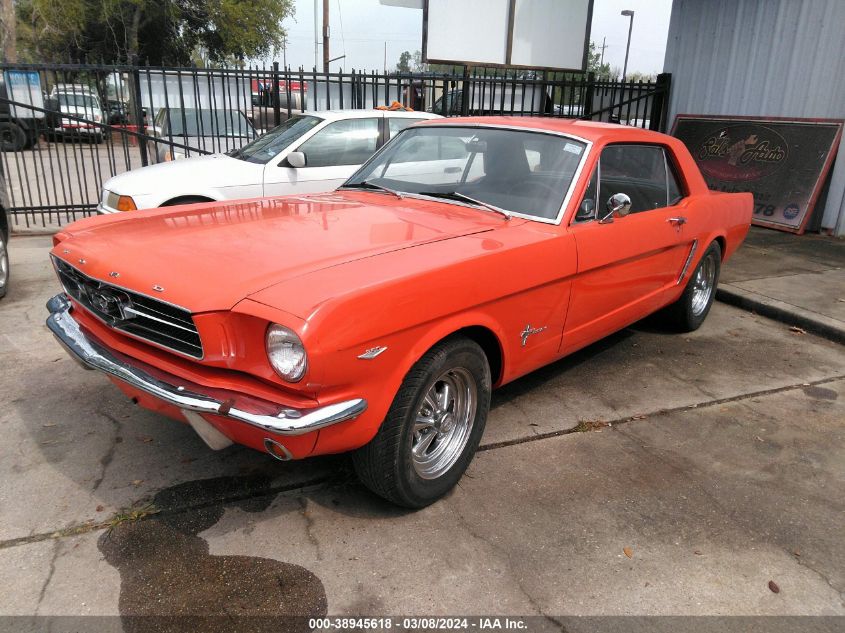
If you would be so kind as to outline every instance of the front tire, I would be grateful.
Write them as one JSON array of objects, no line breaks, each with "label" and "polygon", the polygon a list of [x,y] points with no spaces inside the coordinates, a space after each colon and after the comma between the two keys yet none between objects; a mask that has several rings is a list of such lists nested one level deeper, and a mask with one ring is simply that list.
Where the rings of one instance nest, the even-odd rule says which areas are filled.
[{"label": "front tire", "polygon": [[715,241],[710,244],[696,267],[690,276],[686,288],[678,300],[664,309],[664,315],[668,326],[679,332],[690,332],[699,328],[707,316],[714,300],[719,279],[722,253],[719,243]]},{"label": "front tire", "polygon": [[475,342],[460,336],[454,336],[439,343],[425,354],[407,374],[378,432],[372,441],[353,454],[353,462],[359,478],[370,490],[396,504],[410,508],[422,508],[439,499],[455,486],[473,458],[483,433],[489,408],[491,388],[490,368],[485,354]]}]

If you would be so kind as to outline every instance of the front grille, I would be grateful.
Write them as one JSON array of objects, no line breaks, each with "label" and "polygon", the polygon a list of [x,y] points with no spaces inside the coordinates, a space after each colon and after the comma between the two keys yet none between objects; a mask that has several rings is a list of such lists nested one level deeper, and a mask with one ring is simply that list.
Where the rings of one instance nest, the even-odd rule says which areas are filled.
[{"label": "front grille", "polygon": [[93,314],[110,327],[176,352],[199,359],[204,356],[200,337],[189,311],[177,306],[93,279],[58,258],[52,258],[65,291]]}]

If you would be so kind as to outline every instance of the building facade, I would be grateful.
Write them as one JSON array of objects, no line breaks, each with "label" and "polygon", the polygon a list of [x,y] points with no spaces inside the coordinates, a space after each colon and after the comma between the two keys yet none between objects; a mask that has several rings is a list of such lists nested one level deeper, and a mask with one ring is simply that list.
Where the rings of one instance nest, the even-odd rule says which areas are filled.
[{"label": "building facade", "polygon": [[[673,121],[676,113],[845,119],[845,0],[674,0],[663,71],[672,73],[669,121]],[[822,208],[821,229],[845,236],[845,144],[840,145],[829,179],[829,187],[818,201]]]}]

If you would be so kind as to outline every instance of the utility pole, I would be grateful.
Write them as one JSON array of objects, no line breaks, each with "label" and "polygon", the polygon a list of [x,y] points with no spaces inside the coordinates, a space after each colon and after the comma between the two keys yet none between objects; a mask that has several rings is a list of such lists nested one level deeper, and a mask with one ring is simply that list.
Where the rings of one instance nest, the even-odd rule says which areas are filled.
[{"label": "utility pole", "polygon": [[604,54],[606,47],[607,49],[606,40],[606,36],[604,36],[603,39],[603,43],[601,47],[600,70],[603,65]]},{"label": "utility pole", "polygon": [[325,73],[329,73],[330,57],[329,32],[329,0],[323,0],[323,69]]},{"label": "utility pole", "polygon": [[384,73],[387,74],[387,43],[385,40],[384,45]]},{"label": "utility pole", "polygon": [[319,46],[318,37],[318,0],[314,0],[314,68],[316,69],[318,65],[318,50]]}]

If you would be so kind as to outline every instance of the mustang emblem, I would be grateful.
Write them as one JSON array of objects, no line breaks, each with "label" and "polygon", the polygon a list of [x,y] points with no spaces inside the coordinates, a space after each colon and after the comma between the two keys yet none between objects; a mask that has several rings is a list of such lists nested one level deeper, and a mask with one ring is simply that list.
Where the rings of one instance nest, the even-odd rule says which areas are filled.
[{"label": "mustang emblem", "polygon": [[358,356],[359,359],[363,359],[367,360],[372,359],[384,352],[388,348],[385,346],[379,346],[377,347],[369,348],[363,353]]},{"label": "mustang emblem", "polygon": [[110,288],[106,287],[89,288],[86,293],[92,307],[98,311],[104,316],[115,321],[125,321],[134,318],[135,315],[131,313],[131,301],[128,296],[120,292],[116,292]]},{"label": "mustang emblem", "polygon": [[527,343],[528,337],[532,335],[537,334],[547,329],[547,325],[539,328],[532,328],[529,322],[525,327],[520,334],[522,342],[522,346],[525,347]]},{"label": "mustang emblem", "polygon": [[109,316],[117,318],[121,317],[121,307],[119,299],[114,295],[109,292],[101,290],[93,290],[89,295],[91,302],[99,311]]}]

